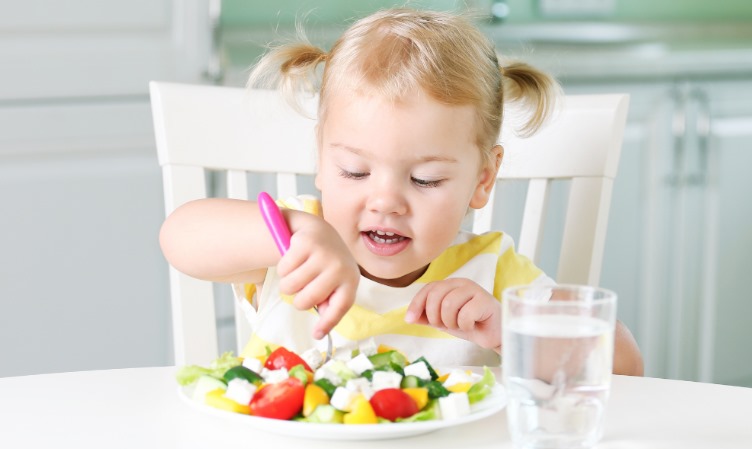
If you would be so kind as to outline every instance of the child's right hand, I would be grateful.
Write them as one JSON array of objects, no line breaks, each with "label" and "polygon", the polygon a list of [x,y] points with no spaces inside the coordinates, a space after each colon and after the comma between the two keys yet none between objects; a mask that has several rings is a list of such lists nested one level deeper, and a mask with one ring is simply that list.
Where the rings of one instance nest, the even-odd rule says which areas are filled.
[{"label": "child's right hand", "polygon": [[286,211],[285,215],[292,234],[289,249],[276,266],[280,279],[280,293],[294,296],[293,305],[300,310],[306,310],[317,306],[320,314],[320,318],[314,329],[313,337],[320,340],[336,325],[353,304],[360,275],[359,267],[347,247],[333,227],[319,217],[302,212]]}]

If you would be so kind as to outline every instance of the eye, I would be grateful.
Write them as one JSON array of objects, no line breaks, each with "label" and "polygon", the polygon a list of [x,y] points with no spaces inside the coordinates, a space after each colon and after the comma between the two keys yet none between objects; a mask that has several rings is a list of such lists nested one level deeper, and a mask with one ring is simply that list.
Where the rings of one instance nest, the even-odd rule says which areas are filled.
[{"label": "eye", "polygon": [[441,185],[444,181],[444,179],[434,180],[428,180],[412,177],[411,176],[411,181],[416,185],[420,187],[429,188],[437,187]]},{"label": "eye", "polygon": [[368,173],[362,172],[351,172],[340,168],[339,171],[339,175],[344,178],[358,180],[363,179],[368,176]]}]

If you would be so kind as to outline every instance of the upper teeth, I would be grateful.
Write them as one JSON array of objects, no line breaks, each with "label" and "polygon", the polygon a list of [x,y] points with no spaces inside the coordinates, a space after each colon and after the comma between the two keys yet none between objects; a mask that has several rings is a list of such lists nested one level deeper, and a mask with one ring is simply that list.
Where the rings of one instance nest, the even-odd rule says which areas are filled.
[{"label": "upper teeth", "polygon": [[376,230],[378,231],[374,231],[379,235],[393,236],[396,234],[392,232],[387,232]]}]

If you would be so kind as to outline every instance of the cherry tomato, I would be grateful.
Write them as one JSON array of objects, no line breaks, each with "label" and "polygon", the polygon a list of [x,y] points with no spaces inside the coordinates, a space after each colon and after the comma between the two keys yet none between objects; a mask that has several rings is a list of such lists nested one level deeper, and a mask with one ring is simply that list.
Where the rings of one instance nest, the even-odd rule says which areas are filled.
[{"label": "cherry tomato", "polygon": [[299,356],[283,347],[279,347],[269,355],[264,365],[265,368],[272,370],[283,368],[290,369],[297,365],[302,364],[307,371],[313,371],[307,363]]},{"label": "cherry tomato", "polygon": [[302,383],[299,379],[291,377],[280,382],[266,385],[256,392],[249,405],[251,415],[259,416],[269,418],[287,420],[292,418],[302,409],[305,389]]},{"label": "cherry tomato", "polygon": [[417,404],[408,394],[397,388],[388,388],[377,391],[371,398],[370,402],[373,409],[377,416],[394,422],[397,418],[406,418],[411,416],[419,411]]}]

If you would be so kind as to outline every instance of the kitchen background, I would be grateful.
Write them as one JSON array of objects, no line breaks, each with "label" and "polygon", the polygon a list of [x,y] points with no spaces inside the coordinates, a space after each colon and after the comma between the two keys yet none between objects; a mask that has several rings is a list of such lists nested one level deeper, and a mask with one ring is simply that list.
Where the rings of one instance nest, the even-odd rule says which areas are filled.
[{"label": "kitchen background", "polygon": [[[243,86],[249,68],[268,42],[294,36],[295,20],[303,17],[310,40],[327,48],[350,19],[401,1],[119,0],[0,0],[0,257],[0,376],[172,364],[167,267],[156,240],[163,215],[161,174],[156,160],[147,85],[151,79]],[[752,294],[744,287],[752,251],[752,179],[747,172],[752,165],[752,3],[745,0],[532,0],[412,1],[408,5],[448,10],[472,8],[482,29],[495,41],[502,55],[523,58],[557,75],[568,93],[628,92],[631,96],[629,120],[612,204],[601,284],[620,293],[619,317],[632,329],[645,355],[646,375],[752,386]],[[227,298],[217,305],[224,346],[231,344],[231,303]]]}]

